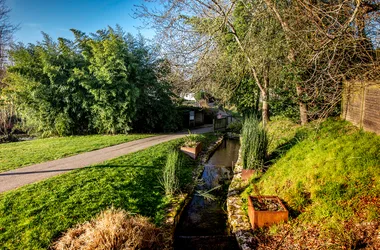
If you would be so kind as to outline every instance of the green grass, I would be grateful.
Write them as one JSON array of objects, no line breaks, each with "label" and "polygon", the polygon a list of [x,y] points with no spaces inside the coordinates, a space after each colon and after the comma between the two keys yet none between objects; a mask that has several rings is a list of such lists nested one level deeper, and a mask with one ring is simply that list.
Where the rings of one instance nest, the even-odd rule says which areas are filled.
[{"label": "green grass", "polygon": [[268,153],[271,154],[275,153],[280,153],[285,150],[290,144],[289,142],[295,138],[297,130],[300,126],[296,124],[289,119],[281,117],[272,117],[270,122],[267,128],[270,144],[269,142]]},{"label": "green grass", "polygon": [[[84,168],[12,191],[0,195],[0,249],[45,249],[63,232],[78,223],[90,220],[102,210],[110,207],[121,208],[132,213],[137,213],[151,218],[156,224],[160,224],[165,215],[165,208],[170,201],[158,181],[166,162],[167,154],[174,148],[178,148],[183,142],[183,138],[152,147],[141,151],[111,160],[103,164]],[[197,163],[188,157],[184,157],[183,167],[179,171],[180,188],[183,190],[192,180],[192,172]],[[215,139],[215,135],[206,135],[202,142],[206,145]]]},{"label": "green grass", "polygon": [[162,176],[159,177],[159,179],[161,186],[165,191],[166,195],[172,195],[177,191],[179,187],[179,183],[177,175],[178,171],[181,167],[182,163],[182,159],[181,154],[178,150],[174,150],[170,152],[169,151],[167,158],[166,164],[165,165]]},{"label": "green grass", "polygon": [[154,136],[153,134],[132,134],[130,135],[100,135],[80,136],[62,137],[56,138],[38,139],[30,141],[11,143],[0,144],[0,172],[1,172],[25,166],[57,159],[76,154],[90,151],[118,144],[144,138]]},{"label": "green grass", "polygon": [[[274,163],[264,175],[253,180],[243,195],[244,198],[249,194],[255,194],[253,185],[257,185],[261,195],[277,195],[286,202],[296,223],[312,224],[317,225],[322,229],[329,230],[348,221],[357,222],[377,220],[380,218],[380,208],[376,202],[380,197],[380,136],[370,133],[361,131],[347,122],[334,119],[330,119],[318,125],[313,123],[304,128],[282,121],[275,121],[270,124],[271,127],[281,127],[288,131],[282,138],[276,138],[282,142],[275,144],[279,153],[273,161]],[[277,150],[272,148],[272,153]]]}]

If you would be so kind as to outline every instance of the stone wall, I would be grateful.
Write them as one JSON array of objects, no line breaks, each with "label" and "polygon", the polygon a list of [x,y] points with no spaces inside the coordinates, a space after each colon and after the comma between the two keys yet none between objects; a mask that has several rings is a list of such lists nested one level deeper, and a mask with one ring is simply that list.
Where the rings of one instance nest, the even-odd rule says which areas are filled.
[{"label": "stone wall", "polygon": [[252,232],[248,216],[243,209],[243,201],[241,197],[241,193],[247,188],[249,182],[241,180],[241,173],[242,169],[241,160],[241,150],[239,150],[239,159],[238,159],[234,169],[234,176],[228,190],[227,204],[228,220],[232,233],[234,233],[236,238],[239,245],[242,250],[249,250],[253,249],[252,246],[253,230]]},{"label": "stone wall", "polygon": [[351,122],[355,125],[368,131],[373,132],[380,134],[380,81],[373,82],[365,81],[357,81],[353,82],[345,82],[344,87],[342,102],[342,118]]}]

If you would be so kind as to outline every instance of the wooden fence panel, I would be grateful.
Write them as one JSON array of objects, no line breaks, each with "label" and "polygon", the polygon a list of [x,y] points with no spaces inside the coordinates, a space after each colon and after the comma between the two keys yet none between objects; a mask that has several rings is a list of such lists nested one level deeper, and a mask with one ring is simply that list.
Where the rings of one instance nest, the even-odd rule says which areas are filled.
[{"label": "wooden fence panel", "polygon": [[214,119],[214,131],[223,130],[225,130],[227,128],[228,124],[227,118],[222,118],[218,119]]},{"label": "wooden fence panel", "polygon": [[380,87],[378,86],[367,86],[365,94],[364,107],[363,121],[363,125],[362,125],[365,130],[372,131],[378,133],[380,133]]},{"label": "wooden fence panel", "polygon": [[344,87],[342,107],[342,117],[347,120],[351,122],[355,125],[366,130],[380,134],[380,82],[346,82]]}]

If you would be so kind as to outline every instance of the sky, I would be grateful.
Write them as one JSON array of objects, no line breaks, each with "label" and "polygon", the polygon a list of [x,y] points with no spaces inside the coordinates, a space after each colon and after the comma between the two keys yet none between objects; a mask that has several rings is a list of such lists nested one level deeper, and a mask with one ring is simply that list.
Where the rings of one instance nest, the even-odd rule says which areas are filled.
[{"label": "sky", "polygon": [[12,10],[9,14],[11,23],[19,25],[19,29],[14,35],[14,42],[35,43],[42,40],[41,30],[55,39],[61,37],[72,39],[73,37],[69,29],[73,28],[88,33],[93,32],[107,27],[108,25],[114,28],[117,23],[126,31],[135,34],[141,33],[145,37],[149,39],[154,38],[154,31],[147,28],[139,29],[137,28],[144,26],[141,20],[133,18],[135,6],[143,3],[143,0],[7,0],[7,6]]}]

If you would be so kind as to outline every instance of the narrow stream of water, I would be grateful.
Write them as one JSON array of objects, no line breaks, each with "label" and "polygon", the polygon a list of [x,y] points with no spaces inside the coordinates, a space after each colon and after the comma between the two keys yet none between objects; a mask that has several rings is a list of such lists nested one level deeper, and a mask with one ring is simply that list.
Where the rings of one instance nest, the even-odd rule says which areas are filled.
[{"label": "narrow stream of water", "polygon": [[183,212],[179,223],[176,229],[175,249],[205,249],[209,250],[214,249],[238,249],[235,238],[230,234],[227,222],[226,203],[228,187],[233,176],[233,163],[238,159],[239,144],[239,140],[224,140],[206,164],[202,177],[201,182],[197,185],[194,196]]}]

